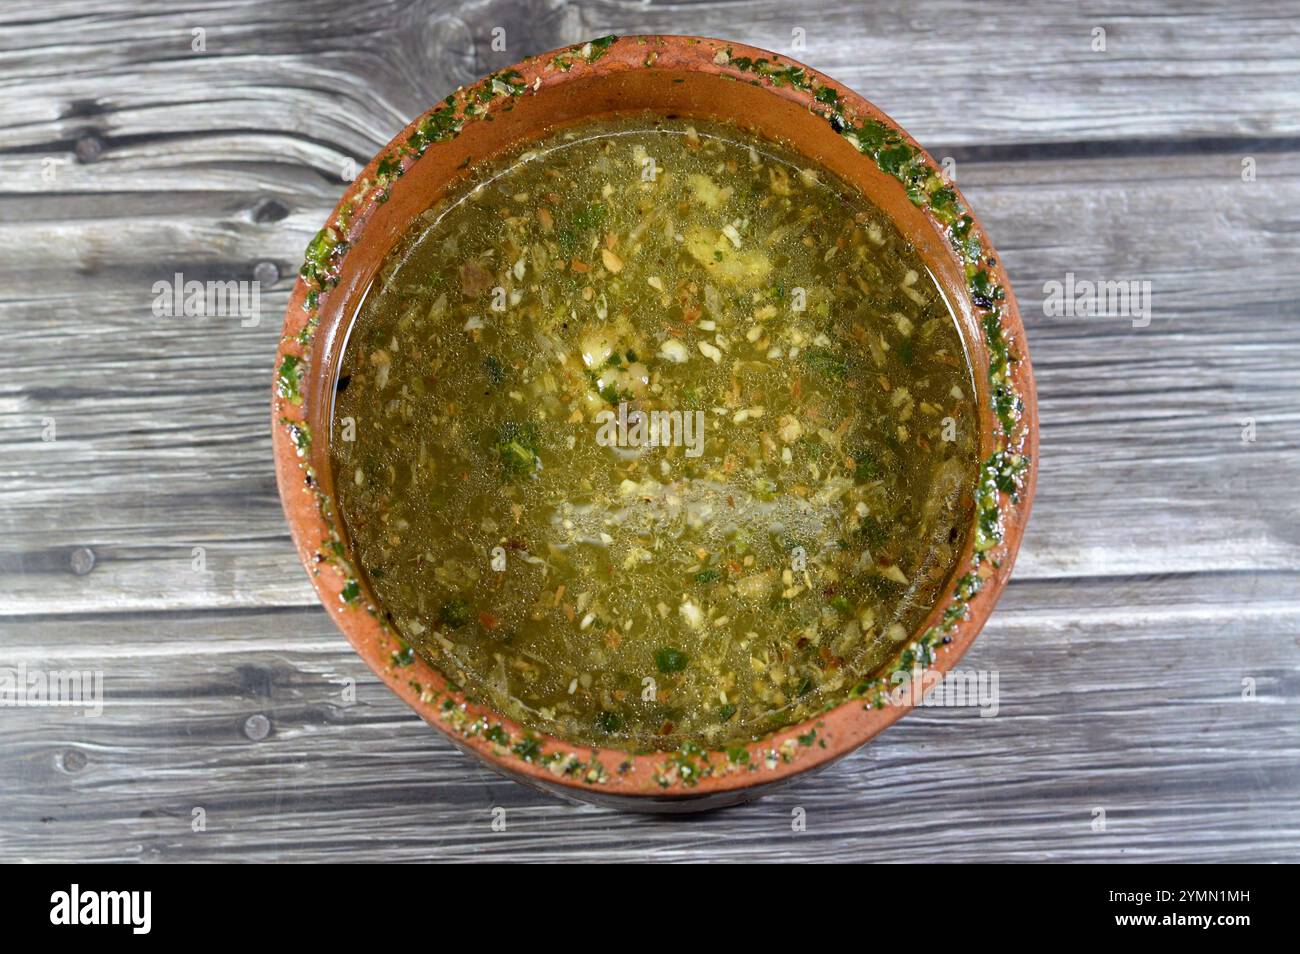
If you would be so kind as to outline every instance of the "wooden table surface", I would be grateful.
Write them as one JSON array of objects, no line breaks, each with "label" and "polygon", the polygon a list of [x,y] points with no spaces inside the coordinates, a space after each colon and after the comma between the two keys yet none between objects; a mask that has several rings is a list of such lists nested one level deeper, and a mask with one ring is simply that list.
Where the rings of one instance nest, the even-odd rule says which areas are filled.
[{"label": "wooden table surface", "polygon": [[[51,708],[0,708],[0,860],[890,860],[1251,861],[1300,859],[1300,10],[1290,2],[899,3],[763,0],[656,5],[558,0],[223,2],[189,6],[132,0],[12,0],[0,6],[0,320],[6,368],[0,392],[0,669],[103,671],[103,715]],[[958,182],[990,231],[1023,305],[1040,393],[1042,452],[1037,499],[1014,579],[963,667],[1000,673],[999,714],[936,707],[915,712],[854,756],[757,804],[671,821],[568,805],[495,777],[427,728],[366,670],[319,606],[290,544],[272,476],[267,397],[281,314],[304,247],[358,168],[409,119],[458,85],[535,52],[610,32],[715,34],[796,56],[864,93],[955,169]],[[262,320],[154,317],[155,281],[262,280]],[[1151,282],[1151,321],[1047,316],[1044,285],[1074,278]],[[492,49],[493,28],[505,28],[505,51]]]}]

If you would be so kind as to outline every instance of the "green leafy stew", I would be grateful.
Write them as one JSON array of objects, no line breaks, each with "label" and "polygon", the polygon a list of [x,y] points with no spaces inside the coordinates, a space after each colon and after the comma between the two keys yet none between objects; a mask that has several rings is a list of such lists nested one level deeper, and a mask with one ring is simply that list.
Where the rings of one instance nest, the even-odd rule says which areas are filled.
[{"label": "green leafy stew", "polygon": [[977,417],[972,373],[955,318],[917,253],[870,202],[795,153],[729,125],[626,116],[572,127],[480,168],[423,216],[388,258],[353,321],[338,381],[331,446],[345,531],[381,612],[408,646],[472,695],[529,728],[581,743],[647,750],[751,740],[844,700],[914,633],[944,590],[972,524],[977,467]]}]

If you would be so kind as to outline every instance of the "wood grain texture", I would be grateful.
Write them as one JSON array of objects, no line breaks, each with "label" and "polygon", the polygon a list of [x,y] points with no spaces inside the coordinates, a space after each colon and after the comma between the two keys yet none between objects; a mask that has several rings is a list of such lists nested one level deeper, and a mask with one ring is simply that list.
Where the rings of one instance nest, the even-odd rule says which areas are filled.
[{"label": "wood grain texture", "polygon": [[[169,3],[63,2],[0,5],[0,328],[8,358],[0,396],[0,665],[102,670],[108,705],[97,719],[55,709],[0,709],[0,860],[1034,860],[1298,860],[1300,852],[1300,495],[1300,4],[1171,3],[1134,11],[1129,4],[967,3],[727,2],[671,5],[514,0],[451,3],[233,2],[177,13]],[[875,100],[941,158],[947,155],[1007,264],[1026,317],[1038,380],[1043,441],[1038,496],[1013,583],[963,668],[998,671],[1003,700],[997,717],[938,707],[915,712],[861,752],[770,799],[699,818],[662,821],[567,805],[502,780],[456,752],[371,678],[317,605],[287,537],[271,472],[266,400],[280,315],[303,248],[357,168],[410,118],[458,84],[531,53],[606,32],[700,32],[790,52],[795,27],[807,33],[799,56]],[[260,321],[154,318],[152,284],[161,279],[246,280],[269,263],[284,277],[263,286]],[[1049,318],[1043,311],[1044,282],[1081,278],[1151,281],[1153,320]],[[508,831],[491,832],[491,808],[507,808]],[[1090,51],[1092,27],[1107,29],[1107,53]],[[81,547],[95,555],[89,574],[72,571]],[[807,832],[791,833],[793,808],[807,811]],[[494,26],[506,28],[507,51],[490,49]],[[207,831],[191,831],[193,809],[206,811]],[[193,29],[205,30],[206,53],[191,50]],[[1242,181],[1244,158],[1255,160],[1257,180]],[[1106,831],[1091,830],[1096,808],[1106,809]]]}]

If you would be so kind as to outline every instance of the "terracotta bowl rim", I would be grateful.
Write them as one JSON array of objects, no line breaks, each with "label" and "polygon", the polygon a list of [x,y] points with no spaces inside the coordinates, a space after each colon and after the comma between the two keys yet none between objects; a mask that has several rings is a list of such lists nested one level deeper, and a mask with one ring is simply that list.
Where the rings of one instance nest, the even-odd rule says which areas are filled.
[{"label": "terracotta bowl rim", "polygon": [[[1004,384],[1019,407],[1009,430],[1002,429],[1000,467],[1014,466],[1014,492],[993,491],[1000,533],[963,580],[974,580],[964,614],[931,645],[913,651],[926,671],[937,677],[951,670],[983,627],[1010,574],[1029,515],[1036,481],[1038,407],[1023,324],[1002,263],[955,184],[934,184],[940,167],[902,128],[864,98],[816,70],[780,54],[724,40],[689,36],[605,37],[534,56],[461,89],[411,122],[355,178],[310,247],[289,302],[272,387],[272,435],[278,487],[295,546],[321,601],[365,663],[418,714],[457,744],[507,775],[580,798],[590,794],[676,800],[761,787],[810,771],[856,749],[914,708],[910,699],[851,698],[816,716],[726,752],[685,745],[681,750],[639,753],[580,745],[521,727],[459,691],[420,658],[403,655],[404,645],[366,608],[336,529],[330,501],[318,490],[302,393],[319,304],[328,300],[349,246],[362,234],[370,216],[404,172],[468,124],[509,105],[511,98],[629,69],[700,72],[752,83],[824,117],[840,135],[882,127],[911,152],[905,173],[922,194],[921,209],[936,231],[952,233],[936,211],[940,196],[971,220],[965,234],[979,240],[981,252],[972,259],[955,249],[952,254],[969,278],[972,266],[986,275],[978,293],[997,290],[991,306],[970,305],[987,323],[990,310],[1007,349]],[[491,97],[481,114],[455,116],[472,97]],[[940,600],[921,632],[928,635],[954,596]],[[884,166],[869,147],[859,147],[863,162]],[[970,541],[960,567],[975,558]]]}]

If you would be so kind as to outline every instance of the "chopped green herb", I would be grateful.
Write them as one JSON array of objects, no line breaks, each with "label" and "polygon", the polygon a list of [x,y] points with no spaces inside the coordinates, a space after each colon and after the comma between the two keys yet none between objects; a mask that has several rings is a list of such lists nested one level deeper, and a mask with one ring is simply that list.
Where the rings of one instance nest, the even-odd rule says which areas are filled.
[{"label": "chopped green herb", "polygon": [[655,660],[657,669],[663,674],[680,672],[686,669],[689,661],[688,655],[680,650],[669,648],[661,648],[655,652]]},{"label": "chopped green herb", "polygon": [[455,629],[465,626],[471,621],[472,613],[469,605],[464,599],[455,599],[443,604],[439,612],[438,621],[444,626]]}]

